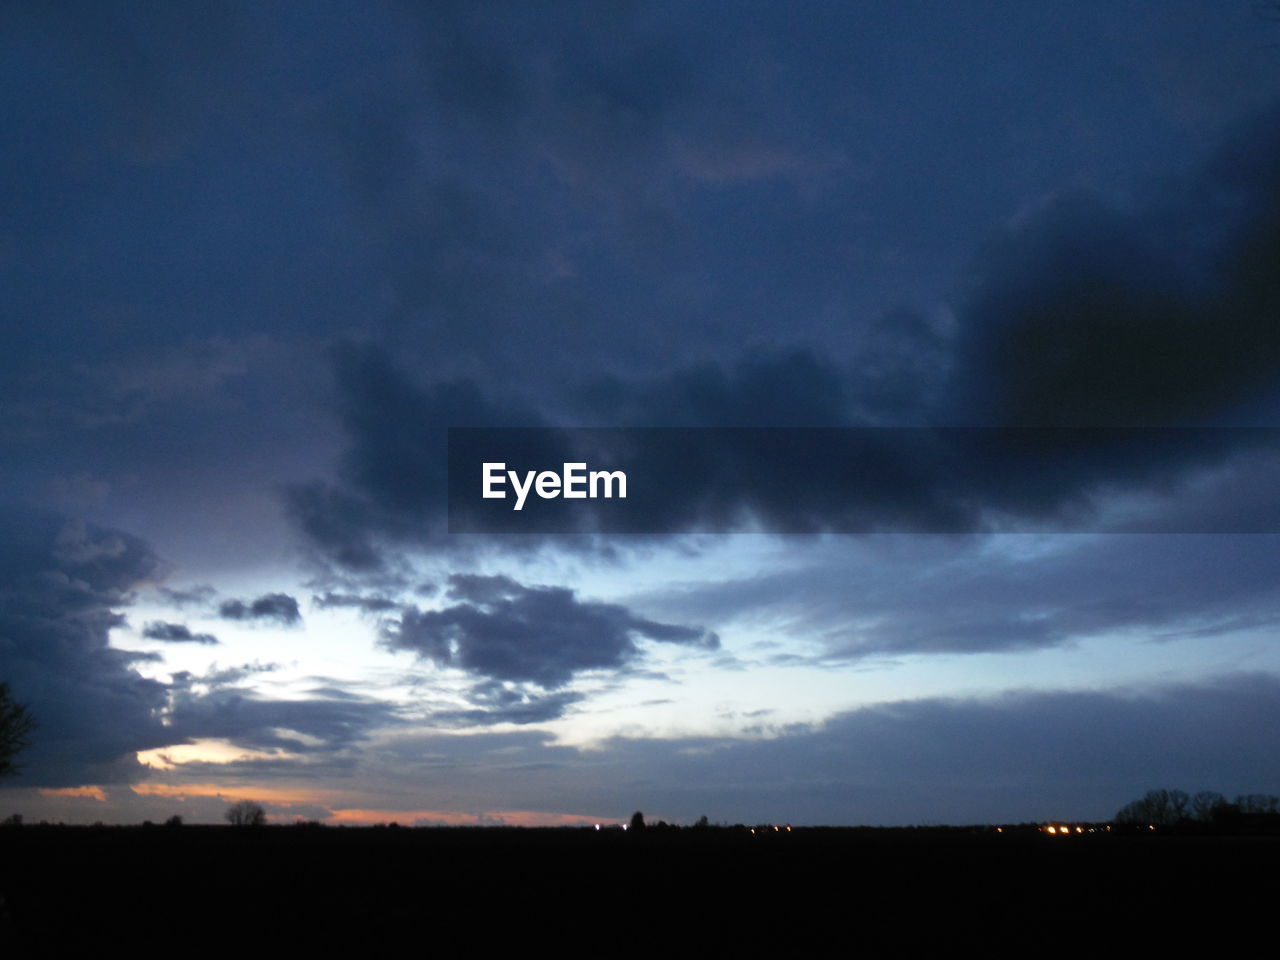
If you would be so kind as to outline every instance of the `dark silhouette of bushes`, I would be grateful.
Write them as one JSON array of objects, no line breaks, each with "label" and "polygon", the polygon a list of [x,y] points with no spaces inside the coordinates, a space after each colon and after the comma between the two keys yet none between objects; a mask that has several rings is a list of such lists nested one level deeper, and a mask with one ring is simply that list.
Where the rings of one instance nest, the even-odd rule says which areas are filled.
[{"label": "dark silhouette of bushes", "polygon": [[1117,823],[1160,827],[1206,828],[1216,831],[1236,832],[1243,829],[1273,831],[1280,829],[1280,797],[1264,794],[1246,794],[1237,796],[1233,802],[1217,791],[1201,791],[1193,797],[1180,790],[1159,789],[1149,791],[1140,799],[1127,804],[1116,813],[1114,819]]}]

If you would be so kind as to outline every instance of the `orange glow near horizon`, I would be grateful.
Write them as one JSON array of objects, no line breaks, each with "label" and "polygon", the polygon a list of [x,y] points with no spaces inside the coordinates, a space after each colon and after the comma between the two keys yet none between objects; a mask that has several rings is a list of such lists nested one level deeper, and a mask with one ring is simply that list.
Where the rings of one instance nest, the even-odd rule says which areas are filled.
[{"label": "orange glow near horizon", "polygon": [[94,785],[58,788],[39,788],[39,794],[47,796],[71,797],[92,799],[98,802],[106,802],[106,796],[102,787]]},{"label": "orange glow near horizon", "polygon": [[[188,797],[214,798],[228,802],[244,800],[284,807],[306,805],[326,808],[330,814],[319,819],[330,825],[365,826],[395,822],[408,827],[419,822],[452,826],[474,826],[499,825],[525,827],[571,826],[592,826],[597,823],[614,823],[614,818],[539,811],[488,811],[480,814],[443,810],[413,809],[409,810],[379,809],[342,806],[343,802],[353,798],[344,791],[302,788],[260,787],[249,785],[236,786],[212,783],[177,784],[143,782],[129,787],[138,796],[163,797],[182,800]],[[79,791],[100,788],[67,788]]]},{"label": "orange glow near horizon", "polygon": [[185,784],[151,783],[145,782],[129,786],[131,791],[141,796],[156,796],[180,799],[187,797],[209,797],[232,801],[247,800],[284,806],[307,804],[329,806],[343,795],[340,791],[303,788],[284,788],[247,786],[233,786],[211,783]]}]

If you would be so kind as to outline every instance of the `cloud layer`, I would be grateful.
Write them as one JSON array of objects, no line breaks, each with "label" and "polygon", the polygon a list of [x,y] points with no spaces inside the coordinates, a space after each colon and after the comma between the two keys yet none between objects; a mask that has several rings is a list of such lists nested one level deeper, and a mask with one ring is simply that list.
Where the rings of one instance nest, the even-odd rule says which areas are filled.
[{"label": "cloud layer", "polygon": [[711,649],[719,647],[719,637],[699,628],[660,623],[637,615],[619,605],[578,600],[573,591],[564,587],[525,586],[507,577],[458,574],[451,576],[446,597],[454,603],[439,610],[408,610],[384,629],[383,642],[391,649],[408,650],[441,666],[452,666],[493,680],[535,684],[549,690],[561,688],[583,671],[623,668],[640,655],[639,639]]},{"label": "cloud layer", "polygon": [[[1274,23],[1212,0],[1055,6],[1008,4],[998,17],[970,4],[758,4],[735,17],[716,4],[371,4],[356,10],[237,3],[210,10],[103,2],[0,8],[0,307],[0,672],[40,722],[23,776],[77,805],[144,777],[206,777],[201,798],[271,780],[290,796],[374,771],[384,795],[361,801],[369,812],[422,791],[435,809],[663,809],[692,817],[928,818],[949,795],[956,817],[1010,816],[1160,786],[1280,792],[1260,758],[1275,660],[1274,535],[1185,537],[1183,531],[1280,531],[1280,455],[1268,432],[1280,425],[1280,72]],[[600,535],[596,508],[564,513],[575,535],[449,533],[446,432],[450,427],[686,428],[690,437],[609,451],[630,469],[682,480],[645,503],[642,534]],[[878,670],[913,698],[853,710],[799,729],[762,727],[770,716],[816,716],[791,665],[835,689]],[[735,442],[740,429],[873,429],[881,439],[849,451],[864,470],[824,470],[819,457]],[[924,698],[918,690],[1044,688],[1047,662],[1068,664],[1083,690]],[[190,770],[143,770],[135,753],[182,746]],[[503,458],[593,459],[565,439]],[[932,531],[946,536],[837,538],[847,529]],[[934,427],[1027,430],[997,435],[912,433]],[[1120,659],[1146,693],[1113,690]],[[805,537],[703,536],[758,527]]]}]

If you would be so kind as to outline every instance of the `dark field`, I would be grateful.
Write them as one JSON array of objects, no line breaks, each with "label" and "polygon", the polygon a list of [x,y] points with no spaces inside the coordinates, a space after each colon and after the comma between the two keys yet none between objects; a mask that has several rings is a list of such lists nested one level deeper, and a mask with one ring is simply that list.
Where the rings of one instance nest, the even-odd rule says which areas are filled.
[{"label": "dark field", "polygon": [[[940,941],[990,946],[1158,930],[1267,928],[1275,911],[1280,848],[1278,837],[1091,835],[1062,839],[1026,832],[798,828],[752,835],[745,829],[614,831],[498,828],[118,827],[27,826],[0,830],[0,889],[5,901],[2,956],[63,956],[116,945],[184,953],[198,944],[252,957],[273,947],[330,952],[348,941],[379,953],[404,935],[412,939],[416,955],[526,948],[549,939],[586,938],[571,954],[609,955],[623,945],[722,945],[780,938],[821,951],[841,943],[885,948]],[[467,946],[445,949],[440,937],[461,937]]]}]

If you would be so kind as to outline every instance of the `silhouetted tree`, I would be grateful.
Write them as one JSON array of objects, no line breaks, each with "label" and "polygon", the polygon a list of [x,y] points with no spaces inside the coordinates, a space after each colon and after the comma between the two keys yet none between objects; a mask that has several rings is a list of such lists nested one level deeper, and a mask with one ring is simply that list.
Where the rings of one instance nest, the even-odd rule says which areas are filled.
[{"label": "silhouetted tree", "polygon": [[1171,826],[1188,817],[1190,798],[1183,790],[1151,790],[1142,799],[1132,802],[1121,808],[1114,817],[1117,822],[1126,823],[1142,823],[1160,826]]},{"label": "silhouetted tree", "polygon": [[266,821],[265,809],[258,804],[248,800],[238,802],[229,806],[225,813],[225,817],[230,824],[237,826],[262,826]]},{"label": "silhouetted tree", "polygon": [[1234,803],[1244,814],[1266,814],[1280,812],[1280,798],[1273,795],[1259,794],[1249,794],[1236,797]]},{"label": "silhouetted tree", "polygon": [[1169,826],[1193,820],[1220,829],[1232,829],[1246,818],[1280,814],[1280,797],[1264,794],[1239,795],[1231,803],[1218,791],[1202,791],[1191,797],[1179,790],[1151,790],[1144,797],[1122,807],[1113,818],[1118,822]]},{"label": "silhouetted tree", "polygon": [[0,776],[12,774],[18,769],[11,759],[27,745],[27,736],[37,725],[24,706],[14,701],[10,696],[7,684],[0,682]]},{"label": "silhouetted tree", "polygon": [[636,811],[631,818],[629,828],[632,831],[640,831],[644,830],[646,825],[641,811]]},{"label": "silhouetted tree", "polygon": [[1201,791],[1192,798],[1191,807],[1193,818],[1206,824],[1213,820],[1215,809],[1227,804],[1226,798],[1220,793],[1215,791]]}]

